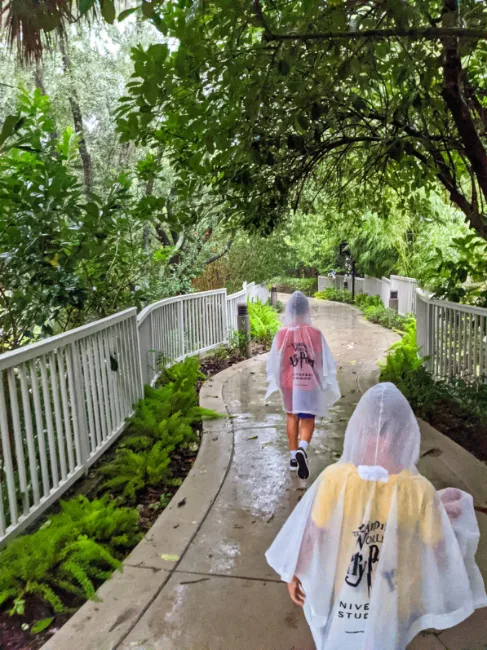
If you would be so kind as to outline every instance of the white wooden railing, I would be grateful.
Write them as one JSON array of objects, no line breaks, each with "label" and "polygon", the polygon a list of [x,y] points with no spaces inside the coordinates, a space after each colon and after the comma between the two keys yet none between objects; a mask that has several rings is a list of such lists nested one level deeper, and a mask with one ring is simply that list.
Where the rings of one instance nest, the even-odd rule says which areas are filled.
[{"label": "white wooden railing", "polygon": [[391,290],[398,292],[398,312],[403,315],[412,314],[416,314],[416,292],[418,284],[417,280],[407,277],[391,275]]},{"label": "white wooden railing", "polygon": [[485,378],[487,374],[487,309],[434,299],[427,293],[417,289],[417,336],[418,344],[421,348],[420,354],[425,357],[428,368],[436,376],[441,378],[454,377],[461,377],[468,379],[476,377]]},{"label": "white wooden railing", "polygon": [[54,502],[101,456],[123,431],[136,403],[143,395],[143,383],[153,384],[160,372],[161,363],[181,360],[190,355],[204,352],[228,342],[236,323],[237,305],[241,302],[268,299],[268,288],[252,283],[236,294],[228,296],[225,289],[185,295],[162,300],[147,307],[138,315],[133,308],[96,322],[2,355],[0,361],[0,546],[31,523]]},{"label": "white wooden railing", "polygon": [[[397,291],[398,305],[398,312],[403,315],[412,314],[416,316],[418,346],[428,368],[436,378],[461,377],[466,379],[479,378],[487,379],[487,309],[435,299],[429,294],[419,288],[416,279],[392,275],[389,279],[384,277],[380,279],[368,277],[356,278],[356,292],[380,296],[384,305],[389,306],[390,291]],[[339,276],[339,281],[331,277],[319,276],[318,282],[319,290],[331,287],[343,287],[344,280],[351,289],[351,278]]]},{"label": "white wooden railing", "polygon": [[[364,278],[355,277],[355,289],[356,293],[364,293],[372,296],[376,295],[380,297],[384,305],[388,308],[391,291],[397,291],[399,301],[398,312],[403,315],[411,314],[415,314],[416,310],[416,289],[418,285],[416,279],[393,275],[389,278],[383,277],[379,279],[368,276],[364,276]],[[336,275],[336,277],[318,276],[318,288],[320,292],[326,288],[333,288],[342,289],[346,283],[348,289],[351,290],[352,284],[352,277],[345,275]]]},{"label": "white wooden railing", "polygon": [[0,426],[2,467],[0,485],[0,541],[5,540],[11,533],[20,531],[53,502],[103,453],[124,428],[126,419],[132,412],[132,406],[142,395],[143,391],[135,309],[130,309],[113,316],[0,356]]}]

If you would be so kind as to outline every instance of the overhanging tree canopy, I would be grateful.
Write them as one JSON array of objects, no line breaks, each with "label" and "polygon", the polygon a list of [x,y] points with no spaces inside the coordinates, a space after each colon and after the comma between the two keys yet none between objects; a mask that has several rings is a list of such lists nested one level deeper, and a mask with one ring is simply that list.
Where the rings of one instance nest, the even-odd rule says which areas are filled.
[{"label": "overhanging tree canopy", "polygon": [[[228,206],[227,213],[246,226],[269,229],[279,222],[290,206],[296,206],[308,181],[338,198],[381,202],[381,187],[389,186],[408,197],[412,189],[440,182],[475,230],[486,239],[487,157],[485,149],[487,122],[487,80],[484,73],[487,61],[487,10],[484,1],[430,0],[155,0],[124,10],[119,19],[138,11],[158,28],[167,41],[134,50],[135,74],[121,109],[120,129],[123,139],[141,139],[168,152],[179,171],[179,192],[192,197],[203,186],[210,189]],[[18,38],[24,56],[40,54],[43,31],[47,34],[80,16],[98,13],[111,23],[115,18],[115,0],[28,0],[22,3],[2,3],[12,39]]]},{"label": "overhanging tree canopy", "polygon": [[477,232],[486,239],[487,157],[485,147],[487,123],[487,10],[484,2],[462,0],[460,12],[458,0],[311,0],[208,0],[197,2],[144,2],[144,13],[170,41],[171,48],[162,43],[134,51],[135,73],[121,110],[120,129],[124,139],[142,139],[170,153],[180,173],[180,190],[193,194],[202,182],[226,199],[233,213],[246,226],[270,229],[299,201],[304,186],[311,178],[326,191],[349,201],[373,187],[366,200],[380,201],[381,186],[390,186],[407,196],[415,188],[440,182]]}]

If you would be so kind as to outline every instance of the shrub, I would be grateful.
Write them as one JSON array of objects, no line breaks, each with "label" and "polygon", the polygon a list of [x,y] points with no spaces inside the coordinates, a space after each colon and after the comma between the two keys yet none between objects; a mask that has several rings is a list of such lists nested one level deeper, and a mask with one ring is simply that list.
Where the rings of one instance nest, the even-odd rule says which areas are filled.
[{"label": "shrub", "polygon": [[135,413],[130,420],[128,435],[122,445],[117,449],[115,459],[102,468],[101,472],[109,478],[101,485],[101,490],[107,490],[117,495],[121,503],[134,503],[139,492],[147,486],[158,486],[171,477],[170,465],[172,452],[177,448],[186,447],[197,440],[194,425],[205,418],[215,419],[222,416],[214,412],[198,406],[197,382],[205,378],[200,370],[199,361],[193,357],[189,357],[183,362],[164,369],[161,378],[162,386],[155,388],[145,386],[145,398],[137,404]]},{"label": "shrub", "polygon": [[314,295],[315,298],[320,299],[335,301],[349,304],[353,304],[352,292],[346,289],[327,288],[320,292],[316,292]]},{"label": "shrub", "polygon": [[286,293],[292,293],[299,290],[309,296],[313,295],[317,288],[317,278],[304,278],[282,277],[275,277],[269,283],[269,288],[275,286],[279,292]]},{"label": "shrub", "polygon": [[248,305],[250,322],[251,338],[257,341],[265,343],[269,343],[278,331],[281,325],[278,313],[274,308],[269,305],[258,302],[249,302]]},{"label": "shrub", "polygon": [[120,557],[137,543],[141,536],[138,531],[138,514],[135,510],[117,507],[106,498],[91,501],[81,496],[61,503],[61,512],[48,519],[41,528],[34,533],[13,540],[1,554],[0,573],[0,605],[4,608],[13,604],[10,613],[23,614],[26,596],[33,596],[50,605],[55,612],[64,611],[68,595],[74,595],[82,599],[94,598],[96,588],[95,582],[108,579],[114,570],[120,566]]},{"label": "shrub", "polygon": [[171,456],[175,450],[189,445],[197,439],[193,426],[203,418],[216,418],[220,415],[198,406],[197,384],[203,378],[197,358],[188,358],[182,363],[164,369],[158,388],[145,387],[145,398],[138,403],[123,442],[115,452],[115,459],[101,468],[101,472],[108,477],[101,489],[107,492],[102,498],[90,501],[85,497],[77,497],[61,503],[61,512],[52,516],[35,532],[15,539],[0,554],[0,607],[9,610],[11,614],[24,614],[26,598],[36,598],[48,604],[54,612],[64,611],[74,595],[82,601],[95,597],[97,583],[109,578],[113,571],[120,566],[121,559],[140,539],[137,510],[120,506],[124,503],[134,504],[140,491],[147,486],[178,485],[178,479],[171,479]]},{"label": "shrub", "polygon": [[410,318],[400,315],[394,310],[386,308],[382,305],[371,305],[373,306],[368,306],[363,309],[364,316],[370,321],[381,325],[384,327],[391,329],[396,329],[403,330],[410,319]]},{"label": "shrub", "polygon": [[380,296],[376,295],[374,296],[370,296],[367,294],[361,293],[363,294],[355,294],[355,304],[362,310],[367,307],[372,306],[383,306],[382,300]]}]

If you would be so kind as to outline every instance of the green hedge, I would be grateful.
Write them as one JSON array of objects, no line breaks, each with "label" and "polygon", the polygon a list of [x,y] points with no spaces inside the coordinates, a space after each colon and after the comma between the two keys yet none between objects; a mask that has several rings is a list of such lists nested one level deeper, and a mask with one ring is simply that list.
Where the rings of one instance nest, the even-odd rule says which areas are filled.
[{"label": "green hedge", "polygon": [[316,278],[298,278],[277,276],[269,282],[269,288],[276,287],[278,292],[287,293],[292,293],[295,291],[301,291],[311,297],[317,289],[318,279]]},{"label": "green hedge", "polygon": [[452,378],[440,380],[434,377],[425,366],[424,359],[419,356],[420,349],[416,339],[416,323],[412,318],[406,326],[402,339],[391,346],[389,353],[381,367],[380,381],[388,381],[394,383],[407,398],[417,416],[426,420],[482,460],[487,460],[487,385],[484,378]]},{"label": "green hedge", "polygon": [[352,294],[349,290],[345,289],[328,288],[321,291],[315,293],[314,297],[318,299],[328,300],[350,304],[353,304]]},{"label": "green hedge", "polygon": [[407,324],[411,320],[411,316],[402,316],[395,311],[384,306],[379,296],[369,296],[365,294],[357,294],[354,301],[352,297],[352,292],[347,289],[342,289],[328,288],[323,291],[315,293],[315,298],[329,300],[351,304],[356,304],[362,311],[366,319],[390,329],[403,330]]}]

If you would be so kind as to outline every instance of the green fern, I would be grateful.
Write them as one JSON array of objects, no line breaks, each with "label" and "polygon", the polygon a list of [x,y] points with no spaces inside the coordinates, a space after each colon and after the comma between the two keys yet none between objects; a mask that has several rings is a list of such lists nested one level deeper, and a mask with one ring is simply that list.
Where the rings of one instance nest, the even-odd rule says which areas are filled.
[{"label": "green fern", "polygon": [[266,343],[270,342],[280,328],[281,324],[278,313],[274,308],[267,304],[257,302],[248,302],[248,308],[250,323],[250,328],[251,338],[258,341]]},{"label": "green fern", "polygon": [[55,515],[34,533],[15,539],[0,554],[0,607],[7,610],[14,601],[20,601],[28,596],[37,598],[50,606],[54,612],[64,611],[66,595],[78,595],[81,601],[94,596],[95,590],[95,581],[107,576],[120,565],[120,557],[140,540],[141,536],[138,529],[138,512],[124,508],[118,508],[106,498],[92,501],[80,496],[61,504],[61,512]]},{"label": "green fern", "polygon": [[106,579],[120,566],[120,559],[142,539],[138,526],[138,511],[120,506],[112,498],[112,493],[118,494],[118,502],[135,503],[138,493],[148,485],[171,485],[171,456],[175,449],[183,448],[197,440],[195,425],[203,419],[222,417],[217,414],[199,407],[196,385],[203,378],[197,359],[189,359],[164,371],[161,385],[156,388],[146,387],[144,400],[140,401],[130,422],[128,436],[116,452],[115,459],[102,470],[107,477],[104,488],[111,493],[92,501],[80,496],[61,503],[61,511],[49,519],[36,532],[15,539],[0,554],[0,608],[18,615],[24,606],[26,598],[36,598],[49,605],[53,612],[64,611],[67,598],[79,597],[80,601],[95,597],[97,584]]}]

